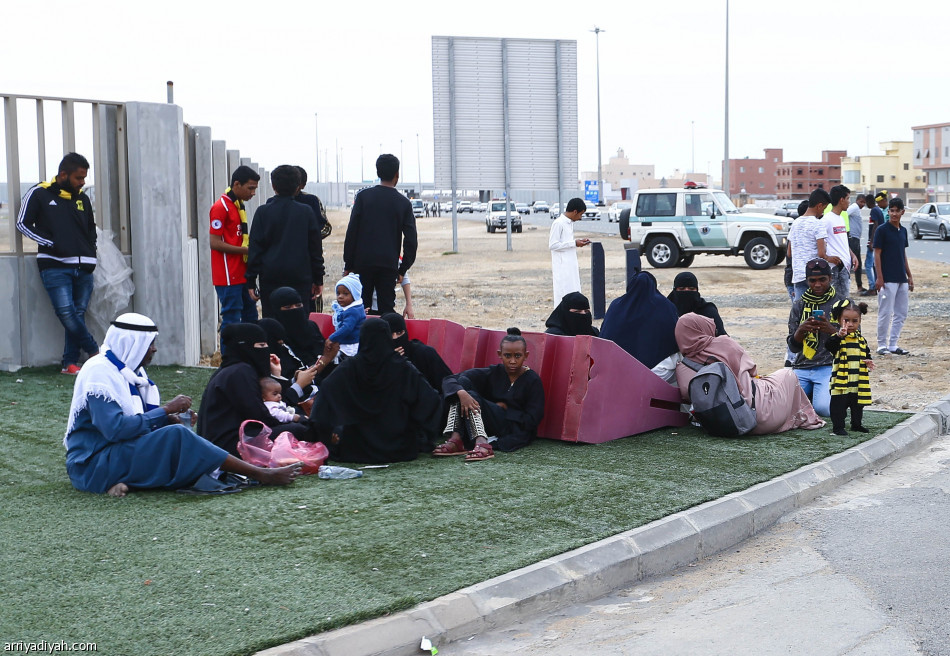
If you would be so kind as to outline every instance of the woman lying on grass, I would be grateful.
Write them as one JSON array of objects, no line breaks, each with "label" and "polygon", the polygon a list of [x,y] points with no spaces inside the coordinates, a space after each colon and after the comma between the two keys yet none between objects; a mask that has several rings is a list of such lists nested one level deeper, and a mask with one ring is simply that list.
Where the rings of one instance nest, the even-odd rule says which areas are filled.
[{"label": "woman lying on grass", "polygon": [[[716,336],[716,327],[713,319],[689,312],[680,318],[675,329],[675,337],[683,356],[703,365],[711,361],[722,361],[735,375],[740,393],[747,404],[751,406],[754,394],[756,417],[756,426],[750,433],[758,435],[779,433],[796,428],[811,430],[824,426],[825,422],[816,415],[814,408],[802,389],[794,372],[788,368],[780,369],[767,376],[758,377],[757,367],[745,350],[733,338],[726,336]],[[676,378],[684,401],[689,402],[689,383],[697,373],[680,362],[676,367]]]},{"label": "woman lying on grass", "polygon": [[449,407],[448,421],[444,432],[445,442],[433,451],[434,456],[465,455],[465,462],[486,460],[494,457],[494,450],[513,451],[529,444],[534,438],[544,412],[544,391],[540,377],[525,364],[528,355],[527,344],[518,328],[509,328],[506,336],[502,339],[498,353],[501,363],[484,368],[471,369],[445,378],[442,387],[444,396]]},{"label": "woman lying on grass", "polygon": [[261,469],[237,459],[180,424],[179,414],[191,409],[191,398],[181,394],[160,407],[158,389],[149,379],[143,367],[149,364],[156,350],[157,326],[148,318],[140,314],[128,313],[119,316],[108,330],[99,353],[84,364],[76,379],[64,445],[67,449],[67,472],[74,487],[78,490],[123,497],[132,489],[187,488],[203,476],[219,469],[254,478],[265,484],[288,485],[299,474],[300,463],[277,469]]}]

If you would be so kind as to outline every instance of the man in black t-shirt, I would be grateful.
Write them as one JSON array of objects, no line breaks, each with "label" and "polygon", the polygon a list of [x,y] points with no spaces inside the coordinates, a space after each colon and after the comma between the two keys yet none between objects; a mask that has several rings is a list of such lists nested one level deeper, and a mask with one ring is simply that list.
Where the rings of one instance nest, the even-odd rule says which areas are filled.
[{"label": "man in black t-shirt", "polygon": [[[415,261],[417,246],[417,233],[411,202],[395,188],[399,177],[399,159],[390,154],[383,154],[377,159],[376,166],[380,184],[361,191],[355,197],[344,245],[344,273],[353,272],[358,274],[363,285],[363,297],[368,314],[386,314],[394,311],[395,295],[394,283],[399,282]],[[371,306],[374,290],[377,297],[378,310],[372,311]]]}]

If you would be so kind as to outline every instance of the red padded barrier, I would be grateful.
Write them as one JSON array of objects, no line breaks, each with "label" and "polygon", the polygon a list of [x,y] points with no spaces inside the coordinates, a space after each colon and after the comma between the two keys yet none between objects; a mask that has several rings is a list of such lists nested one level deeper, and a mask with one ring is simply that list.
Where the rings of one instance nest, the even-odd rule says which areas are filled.
[{"label": "red padded barrier", "polygon": [[[689,416],[679,411],[680,393],[613,342],[589,336],[568,337],[525,332],[529,355],[527,364],[541,376],[546,396],[545,415],[538,432],[541,437],[573,442],[600,443],[668,426],[684,426]],[[407,331],[411,339],[417,339],[434,347],[453,372],[499,363],[497,353],[504,331],[462,326],[444,319],[407,320]],[[318,325],[325,336],[333,331],[330,315],[313,313],[309,317]]]}]

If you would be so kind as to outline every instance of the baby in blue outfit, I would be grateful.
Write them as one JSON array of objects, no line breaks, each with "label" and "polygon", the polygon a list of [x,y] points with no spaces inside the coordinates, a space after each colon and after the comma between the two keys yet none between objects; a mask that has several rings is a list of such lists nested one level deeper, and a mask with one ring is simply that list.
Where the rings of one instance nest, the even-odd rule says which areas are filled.
[{"label": "baby in blue outfit", "polygon": [[336,283],[336,300],[332,305],[332,321],[335,331],[329,336],[328,341],[340,344],[340,352],[346,356],[353,356],[358,352],[360,327],[367,317],[361,296],[362,292],[362,284],[357,274],[350,273]]}]

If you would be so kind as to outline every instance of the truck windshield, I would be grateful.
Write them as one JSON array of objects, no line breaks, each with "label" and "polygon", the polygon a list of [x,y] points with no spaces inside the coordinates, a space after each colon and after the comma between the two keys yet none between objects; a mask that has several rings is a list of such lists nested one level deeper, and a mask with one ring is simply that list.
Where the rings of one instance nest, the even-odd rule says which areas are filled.
[{"label": "truck windshield", "polygon": [[740,211],[732,202],[726,193],[720,191],[716,191],[714,196],[718,205],[725,213],[734,214],[740,213]]}]

